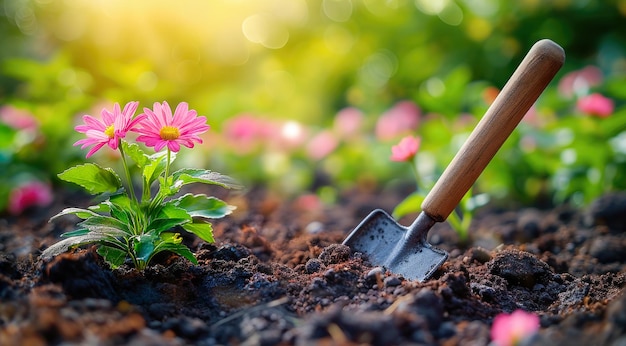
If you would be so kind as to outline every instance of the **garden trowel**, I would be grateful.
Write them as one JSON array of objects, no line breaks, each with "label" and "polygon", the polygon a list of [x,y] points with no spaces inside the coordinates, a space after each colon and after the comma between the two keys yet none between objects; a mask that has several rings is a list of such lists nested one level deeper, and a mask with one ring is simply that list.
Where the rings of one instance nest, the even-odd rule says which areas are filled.
[{"label": "garden trowel", "polygon": [[565,57],[563,49],[551,40],[543,39],[533,46],[458,152],[421,205],[422,211],[411,225],[407,227],[400,225],[388,214],[382,210],[375,210],[358,225],[342,243],[349,246],[352,250],[365,254],[373,265],[386,267],[387,269],[408,279],[422,281],[428,279],[449,256],[446,252],[436,248],[427,242],[428,231],[435,223],[445,221],[501,146],[550,82],[564,63]]}]

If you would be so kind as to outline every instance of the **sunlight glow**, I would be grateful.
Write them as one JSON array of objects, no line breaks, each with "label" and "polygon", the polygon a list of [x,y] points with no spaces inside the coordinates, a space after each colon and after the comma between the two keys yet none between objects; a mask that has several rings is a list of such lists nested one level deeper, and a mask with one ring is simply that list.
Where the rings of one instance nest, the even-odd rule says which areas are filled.
[{"label": "sunlight glow", "polygon": [[328,18],[337,22],[344,22],[349,20],[352,14],[353,8],[351,0],[324,0],[322,5],[324,13]]},{"label": "sunlight glow", "polygon": [[298,122],[294,121],[287,121],[282,127],[281,131],[282,137],[289,141],[299,141],[302,137],[304,133],[303,128]]},{"label": "sunlight glow", "polygon": [[264,14],[255,14],[245,19],[242,24],[242,30],[246,38],[252,42],[260,44],[268,48],[275,49],[282,48],[287,42],[289,38],[289,33],[285,27],[284,27],[271,16]]},{"label": "sunlight glow", "polygon": [[415,5],[422,13],[430,15],[436,15],[445,23],[449,25],[456,26],[462,22],[464,16],[461,7],[458,6],[454,0],[415,0]]}]

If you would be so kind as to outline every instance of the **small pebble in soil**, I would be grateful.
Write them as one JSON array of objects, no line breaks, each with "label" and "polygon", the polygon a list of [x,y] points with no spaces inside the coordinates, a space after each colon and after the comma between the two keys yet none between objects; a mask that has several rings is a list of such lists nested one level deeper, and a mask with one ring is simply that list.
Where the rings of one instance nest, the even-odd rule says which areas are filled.
[{"label": "small pebble in soil", "polygon": [[324,268],[324,265],[321,260],[320,260],[316,258],[312,258],[314,259],[309,259],[306,263],[305,267],[305,271],[307,274],[311,274],[317,272],[318,272]]},{"label": "small pebble in soil", "polygon": [[446,339],[452,337],[456,332],[456,327],[453,322],[448,321],[441,323],[438,329],[437,334],[440,339]]},{"label": "small pebble in soil", "polygon": [[384,286],[387,287],[393,287],[401,285],[402,282],[401,281],[397,276],[389,276],[384,279]]},{"label": "small pebble in soil", "polygon": [[371,285],[376,285],[381,286],[382,282],[382,276],[384,275],[385,271],[383,267],[375,267],[368,272],[365,277],[366,282]]},{"label": "small pebble in soil", "polygon": [[485,263],[491,260],[493,258],[492,257],[489,251],[481,247],[474,247],[469,250],[469,256],[472,261],[476,261],[480,263]]},{"label": "small pebble in soil", "polygon": [[318,297],[327,295],[329,293],[327,289],[327,282],[322,278],[316,277],[312,279],[310,285],[309,283],[308,289],[311,293],[313,295]]},{"label": "small pebble in soil", "polygon": [[492,287],[482,284],[472,282],[470,285],[472,290],[474,293],[479,295],[483,300],[487,302],[491,302],[495,301],[496,293],[496,291]]},{"label": "small pebble in soil", "polygon": [[336,274],[335,270],[333,268],[329,268],[324,274],[324,278],[329,282],[331,282],[335,280]]},{"label": "small pebble in soil", "polygon": [[188,338],[193,338],[206,332],[208,328],[205,322],[197,318],[184,317],[169,318],[162,324],[161,328],[165,330],[173,330],[177,335]]},{"label": "small pebble in soil", "polygon": [[[111,301],[104,299],[87,298],[83,300],[82,301],[82,302],[87,309],[92,310],[102,309],[105,310],[110,308],[111,306]],[[70,301],[69,303],[71,306],[74,301]]]},{"label": "small pebble in soil", "polygon": [[626,258],[626,241],[620,238],[613,236],[598,236],[592,240],[589,249],[589,254],[597,259],[601,263],[623,262]]},{"label": "small pebble in soil", "polygon": [[577,280],[570,284],[565,291],[558,294],[559,298],[561,302],[562,309],[564,307],[568,307],[582,304],[585,298],[588,294],[591,286],[587,283]]},{"label": "small pebble in soil", "polygon": [[336,331],[335,335],[339,333],[351,336],[351,340],[355,340],[359,344],[386,345],[399,344],[400,336],[397,329],[394,325],[393,317],[389,315],[381,315],[371,312],[364,312],[356,314],[343,310],[340,305],[335,305],[322,314],[314,316],[305,324],[300,328],[296,343],[298,345],[311,345],[320,344],[320,337],[329,336],[329,332]]},{"label": "small pebble in soil", "polygon": [[626,219],[622,216],[626,214],[626,192],[607,194],[593,201],[589,207],[584,220],[586,225],[589,226],[605,225],[615,232],[622,232],[626,231]]},{"label": "small pebble in soil", "polygon": [[428,324],[431,330],[436,330],[442,322],[444,318],[444,303],[442,298],[429,289],[422,289],[414,296],[414,304],[413,304],[417,314],[425,317]]},{"label": "small pebble in soil", "polygon": [[550,268],[547,264],[529,253],[517,250],[505,250],[496,254],[494,259],[486,264],[491,273],[505,279],[509,284],[528,288],[532,288],[536,283],[545,283],[552,276]]},{"label": "small pebble in soil", "polygon": [[529,242],[538,237],[541,232],[542,228],[540,223],[543,219],[543,217],[539,211],[534,209],[530,209],[526,210],[523,210],[517,220],[516,229],[517,227],[517,241],[522,242]]},{"label": "small pebble in soil", "polygon": [[230,261],[237,261],[244,258],[251,256],[251,251],[246,247],[242,245],[238,244],[226,244],[219,247],[215,252],[210,255],[209,254],[210,258],[221,260]]},{"label": "small pebble in soil", "polygon": [[310,223],[305,227],[305,231],[310,234],[316,234],[320,233],[324,231],[324,224],[318,221],[315,221]]},{"label": "small pebble in soil", "polygon": [[338,263],[343,262],[349,259],[351,250],[348,246],[341,244],[332,244],[323,249],[318,258],[326,265],[334,264]]}]

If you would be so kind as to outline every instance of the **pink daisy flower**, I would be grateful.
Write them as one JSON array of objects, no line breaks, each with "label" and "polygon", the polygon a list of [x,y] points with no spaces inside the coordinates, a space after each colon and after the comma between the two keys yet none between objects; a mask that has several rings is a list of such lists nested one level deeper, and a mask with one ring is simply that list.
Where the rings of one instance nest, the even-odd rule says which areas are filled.
[{"label": "pink daisy flower", "polygon": [[140,128],[133,130],[141,135],[137,139],[138,142],[142,142],[149,147],[154,147],[154,150],[158,152],[166,146],[173,152],[179,152],[181,144],[189,148],[193,148],[195,142],[202,143],[202,139],[198,136],[206,131],[211,127],[206,122],[206,117],[202,116],[197,116],[197,111],[188,109],[188,103],[182,102],[177,106],[173,116],[170,107],[166,101],[161,104],[157,102],[158,103],[154,103],[153,110],[144,107],[144,113],[147,117],[141,124]]},{"label": "pink daisy flower", "polygon": [[391,160],[399,162],[409,161],[413,159],[419,149],[421,139],[420,137],[406,136],[399,143],[391,148],[392,151]]},{"label": "pink daisy flower", "polygon": [[74,143],[74,146],[81,145],[81,149],[94,145],[86,155],[87,159],[105,145],[107,145],[115,151],[118,147],[120,139],[125,138],[127,132],[134,129],[137,124],[145,118],[143,114],[133,118],[138,106],[139,102],[130,102],[125,105],[124,110],[120,110],[120,105],[115,102],[113,112],[103,109],[101,113],[102,121],[88,115],[83,116],[84,125],[75,126],[75,130],[88,136]]}]

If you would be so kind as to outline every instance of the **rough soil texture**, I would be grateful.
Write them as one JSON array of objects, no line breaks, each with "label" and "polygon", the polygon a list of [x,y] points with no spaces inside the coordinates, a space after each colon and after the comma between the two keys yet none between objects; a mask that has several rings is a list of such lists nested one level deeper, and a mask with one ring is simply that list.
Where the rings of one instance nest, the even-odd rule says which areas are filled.
[{"label": "rough soil texture", "polygon": [[37,258],[41,250],[58,240],[60,234],[73,228],[74,218],[50,225],[46,219],[66,206],[88,206],[86,198],[65,193],[50,210],[36,210],[21,218],[5,216],[0,222],[0,345],[64,345],[83,344],[106,345],[369,345],[488,345],[490,327],[496,314],[522,309],[540,315],[541,331],[526,343],[530,345],[623,345],[626,341],[626,298],[622,292],[626,282],[626,194],[613,194],[602,197],[585,210],[575,210],[563,205],[553,209],[483,210],[473,222],[471,244],[461,247],[455,234],[444,224],[437,224],[429,233],[430,242],[450,253],[450,258],[429,280],[419,283],[370,265],[366,257],[340,244],[350,230],[375,207],[390,210],[401,198],[398,193],[352,191],[344,193],[337,207],[321,207],[305,196],[290,202],[261,190],[225,198],[240,208],[234,215],[214,223],[216,244],[206,244],[190,236],[184,239],[199,259],[197,267],[173,255],[162,255],[142,273],[126,266],[111,271],[92,248],[79,249],[44,263]]}]

